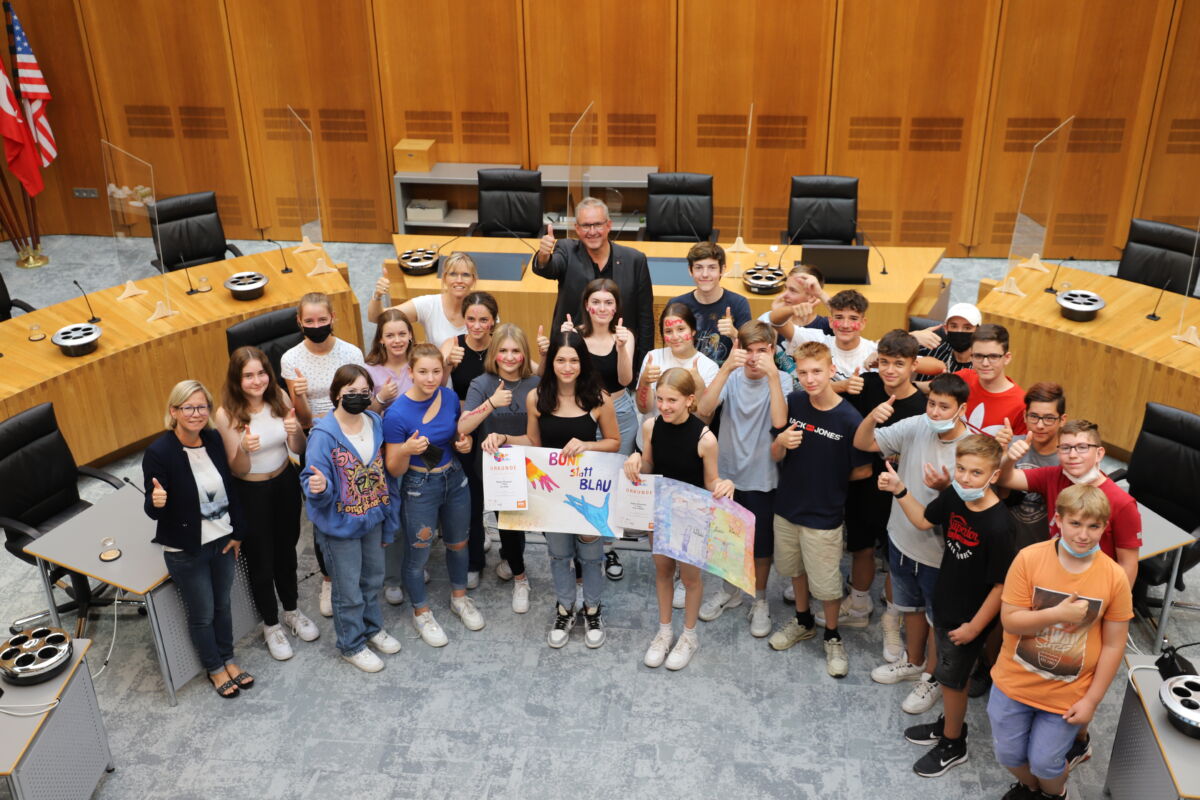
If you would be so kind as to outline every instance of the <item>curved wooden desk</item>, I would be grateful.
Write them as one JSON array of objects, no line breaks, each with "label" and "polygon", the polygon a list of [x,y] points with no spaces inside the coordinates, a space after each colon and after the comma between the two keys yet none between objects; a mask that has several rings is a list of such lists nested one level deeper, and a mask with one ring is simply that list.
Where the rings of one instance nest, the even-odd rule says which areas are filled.
[{"label": "curved wooden desk", "polygon": [[[225,330],[233,324],[268,311],[295,305],[304,292],[323,291],[333,298],[339,336],[361,345],[361,326],[357,302],[340,272],[307,277],[319,256],[328,256],[322,251],[287,255],[293,273],[281,274],[281,257],[273,251],[191,268],[191,281],[207,276],[213,291],[187,297],[187,279],[181,271],[167,274],[171,304],[178,314],[147,323],[163,293],[163,278],[158,276],[135,282],[148,293],[120,301],[123,285],[88,294],[103,332],[96,351],[83,357],[66,357],[50,339],[59,328],[90,319],[84,301],[78,298],[0,322],[0,417],[6,418],[42,402],[53,401],[58,421],[78,463],[101,461],[141,444],[162,431],[166,398],[173,384],[187,378],[199,379],[213,392],[218,403],[228,361]],[[270,279],[262,297],[251,301],[235,301],[222,284],[227,277],[239,271],[260,271]],[[32,324],[39,324],[47,338],[37,342],[27,341]]]},{"label": "curved wooden desk", "polygon": [[[932,272],[944,254],[944,248],[884,248],[889,275],[879,275],[882,265],[879,251],[871,250],[869,261],[871,284],[863,286],[829,284],[825,289],[831,295],[843,289],[858,289],[871,301],[864,336],[876,339],[895,327],[907,329],[909,313],[925,315],[943,293],[948,291],[949,282]],[[557,283],[535,275],[527,265],[520,281],[480,280],[475,288],[492,293],[496,297],[504,320],[515,323],[532,336],[540,324],[550,324],[557,293]],[[515,240],[511,238],[460,237],[445,251],[524,253],[533,256],[529,249],[538,247],[538,240]],[[754,266],[755,254],[735,253],[727,256],[728,270],[722,286],[748,298],[755,317],[768,309],[776,295],[755,295],[746,291],[740,279],[727,275]],[[393,298],[410,297],[440,292],[440,282],[436,275],[405,276],[394,262],[388,261],[385,267],[394,287]],[[621,241],[626,245],[645,253],[649,258],[685,258],[691,245],[687,243]],[[411,248],[436,246],[451,241],[446,236],[395,235],[393,239],[397,254]],[[692,284],[656,284],[654,288],[654,314],[656,320],[668,301],[694,288]],[[769,263],[776,264],[781,252],[771,253],[767,245],[750,245],[755,251],[767,253]],[[798,245],[785,254],[789,264],[802,254]]]},{"label": "curved wooden desk", "polygon": [[1026,297],[991,291],[978,302],[985,321],[1000,324],[1008,328],[1013,359],[1007,373],[1024,388],[1038,381],[1058,381],[1065,389],[1068,417],[1089,419],[1100,425],[1103,438],[1117,457],[1128,458],[1140,430],[1146,402],[1155,401],[1200,414],[1200,349],[1171,338],[1178,330],[1181,307],[1186,305],[1184,327],[1200,324],[1200,300],[1167,292],[1159,309],[1160,321],[1146,320],[1160,294],[1158,289],[1113,277],[1062,267],[1054,285],[1097,292],[1107,304],[1091,322],[1075,322],[1062,317],[1054,295],[1044,291],[1053,275],[1018,267],[1010,272]]}]

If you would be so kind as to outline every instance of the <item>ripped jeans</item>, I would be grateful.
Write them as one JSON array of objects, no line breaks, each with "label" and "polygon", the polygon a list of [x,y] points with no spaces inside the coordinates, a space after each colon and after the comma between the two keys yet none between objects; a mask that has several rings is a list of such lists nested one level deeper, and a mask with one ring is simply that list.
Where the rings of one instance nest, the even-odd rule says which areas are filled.
[{"label": "ripped jeans", "polygon": [[401,485],[401,518],[407,549],[403,567],[404,586],[413,610],[429,605],[423,576],[435,532],[440,528],[442,539],[446,547],[446,563],[452,590],[465,590],[467,581],[468,563],[467,543],[471,510],[471,500],[466,475],[457,460],[452,459],[449,467],[444,472],[426,473],[410,469],[404,474]]}]

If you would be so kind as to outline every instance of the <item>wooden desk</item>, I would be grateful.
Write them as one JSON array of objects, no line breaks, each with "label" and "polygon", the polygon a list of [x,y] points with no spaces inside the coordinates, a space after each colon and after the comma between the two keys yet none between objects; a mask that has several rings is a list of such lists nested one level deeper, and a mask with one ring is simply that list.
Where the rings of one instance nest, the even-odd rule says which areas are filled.
[{"label": "wooden desk", "polygon": [[1056,381],[1065,388],[1069,417],[1096,421],[1113,455],[1127,459],[1139,434],[1146,402],[1155,401],[1200,414],[1200,349],[1174,340],[1182,305],[1187,305],[1184,326],[1200,324],[1200,300],[1167,293],[1159,310],[1161,321],[1146,320],[1160,294],[1158,289],[1104,275],[1063,267],[1056,278],[1056,287],[1069,282],[1070,288],[1096,291],[1107,303],[1091,322],[1075,322],[1062,317],[1054,295],[1044,292],[1053,275],[1017,267],[1010,273],[1027,297],[992,291],[978,303],[985,321],[1004,325],[1009,331],[1013,359],[1007,374],[1024,388],[1038,381]]},{"label": "wooden desk", "polygon": [[[880,254],[872,249],[869,264],[872,283],[866,286],[828,285],[825,290],[831,295],[846,288],[858,289],[871,301],[864,336],[876,339],[893,328],[907,328],[908,314],[926,312],[923,302],[932,303],[948,283],[932,272],[944,254],[943,248],[884,248],[889,274],[882,277]],[[541,278],[527,265],[520,281],[480,280],[475,289],[492,293],[497,299],[503,320],[517,324],[532,338],[539,324],[550,325],[557,293],[557,282]],[[396,299],[438,293],[442,287],[436,274],[416,277],[404,275],[393,261],[384,264],[393,285],[392,296]],[[741,280],[727,275],[754,266],[755,254],[734,253],[727,256],[728,268],[723,287],[748,297],[752,312],[756,316],[768,310],[775,295],[757,295],[746,292]],[[448,251],[526,253],[539,245],[537,240],[475,237],[458,239]],[[637,242],[630,245],[652,258],[684,258],[690,248],[689,243]],[[695,287],[690,284],[654,285],[654,313],[656,321],[666,303]],[[417,247],[436,246],[450,240],[445,237],[395,235],[393,239],[398,253]],[[771,264],[777,263],[781,253],[770,253],[767,246],[752,246],[755,252],[766,252]],[[800,257],[802,248],[794,247],[785,254],[788,263]]]},{"label": "wooden desk", "polygon": [[[225,332],[230,325],[266,312],[295,305],[306,291],[324,291],[333,298],[338,335],[361,346],[362,334],[357,301],[340,273],[306,277],[323,251],[287,255],[293,273],[281,274],[282,262],[274,251],[191,268],[192,282],[206,275],[214,290],[187,297],[187,279],[182,271],[167,274],[172,308],[180,313],[154,322],[146,322],[163,296],[163,276],[150,277],[136,283],[149,293],[120,301],[123,285],[88,294],[103,332],[95,352],[81,357],[66,357],[50,339],[59,328],[89,319],[83,299],[74,299],[0,323],[0,418],[6,418],[45,401],[53,401],[59,424],[78,463],[93,463],[137,445],[162,431],[166,398],[173,384],[191,377],[204,383],[219,401],[228,359]],[[260,271],[270,279],[262,298],[237,302],[221,284],[228,276],[241,271]],[[28,342],[29,326],[39,323],[47,338],[37,342]]]}]

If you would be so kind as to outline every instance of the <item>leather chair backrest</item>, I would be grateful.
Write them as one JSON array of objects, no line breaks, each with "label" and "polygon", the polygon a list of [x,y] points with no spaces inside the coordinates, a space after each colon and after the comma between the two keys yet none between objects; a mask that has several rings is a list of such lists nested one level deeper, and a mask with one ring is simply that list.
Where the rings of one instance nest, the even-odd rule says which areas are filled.
[{"label": "leather chair backrest", "polygon": [[239,347],[251,345],[258,347],[266,354],[278,379],[280,372],[280,365],[282,354],[304,340],[297,321],[295,308],[285,308],[263,314],[235,324],[227,329],[227,347],[230,354]]},{"label": "leather chair backrest", "polygon": [[179,270],[182,265],[191,266],[223,260],[225,256],[226,242],[225,235],[219,216],[214,192],[206,191],[159,199],[155,206],[155,214],[151,215],[152,225],[156,232],[160,261],[169,270]]},{"label": "leather chair backrest", "polygon": [[1168,291],[1189,295],[1193,294],[1200,274],[1200,265],[1192,270],[1192,258],[1197,246],[1197,233],[1193,230],[1165,223],[1134,218],[1131,222],[1127,243],[1118,267],[1117,277],[1162,289],[1169,282]]},{"label": "leather chair backrest", "polygon": [[1147,402],[1143,424],[1131,456],[1128,471],[1129,491],[1133,497],[1185,531],[1192,531],[1200,527],[1200,507],[1197,478],[1200,474],[1200,416],[1170,406]]},{"label": "leather chair backrest", "polygon": [[852,244],[855,238],[857,220],[858,178],[826,175],[792,176],[789,208],[787,236],[789,240],[800,230],[796,243]]},{"label": "leather chair backrest", "polygon": [[508,237],[512,236],[501,224],[520,237],[529,238],[539,238],[545,232],[546,224],[543,219],[544,209],[544,196],[540,171],[513,169],[486,169],[478,171],[478,234],[483,236]]},{"label": "leather chair backrest", "polygon": [[915,316],[908,317],[908,331],[915,331],[937,326],[942,324],[942,320],[935,320],[927,318]]},{"label": "leather chair backrest", "polygon": [[669,241],[692,242],[708,240],[712,232],[713,218],[713,177],[707,174],[677,172],[673,173],[653,173],[648,175],[648,191],[645,239],[653,241]]},{"label": "leather chair backrest", "polygon": [[12,518],[31,526],[36,526],[79,502],[76,462],[58,426],[52,403],[42,403],[0,422],[0,515]]}]

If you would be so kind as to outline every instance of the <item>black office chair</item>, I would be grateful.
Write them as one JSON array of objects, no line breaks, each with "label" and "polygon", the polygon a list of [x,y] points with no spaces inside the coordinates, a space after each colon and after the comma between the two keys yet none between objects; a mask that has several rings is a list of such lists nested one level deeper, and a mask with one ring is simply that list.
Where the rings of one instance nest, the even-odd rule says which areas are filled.
[{"label": "black office chair", "polygon": [[[0,526],[5,532],[5,549],[27,563],[36,564],[36,558],[24,552],[25,547],[59,525],[92,505],[78,496],[77,480],[80,475],[99,479],[118,489],[124,484],[110,473],[85,466],[78,466],[58,426],[52,403],[43,403],[0,422]],[[85,620],[89,607],[106,604],[91,588],[86,576],[55,566],[50,575],[53,584],[65,577],[71,579],[70,601],[56,606],[60,613],[78,610],[81,622]],[[18,631],[47,615],[48,611],[15,620],[11,629]]]},{"label": "black office chair", "polygon": [[21,300],[13,298],[9,295],[8,289],[2,275],[0,275],[0,321],[11,319],[14,308],[19,309],[25,312],[32,312],[35,308]]},{"label": "black office chair", "polygon": [[639,239],[653,241],[688,242],[709,241],[716,243],[719,232],[713,229],[713,176],[706,174],[677,172],[673,173],[653,173],[648,175],[648,191],[645,228],[639,231]]},{"label": "black office chair", "polygon": [[164,263],[169,271],[225,260],[227,251],[238,257],[244,255],[236,246],[227,242],[218,212],[215,193],[206,191],[159,199],[155,205],[155,213],[150,216],[159,257],[151,263],[160,269]]},{"label": "black office chair", "polygon": [[1117,277],[1161,289],[1166,285],[1167,290],[1190,296],[1194,293],[1200,268],[1192,271],[1192,258],[1197,249],[1197,231],[1165,223],[1135,218],[1131,220],[1127,243],[1118,267]]},{"label": "black office chair", "polygon": [[792,176],[787,231],[781,232],[781,243],[786,244],[793,241],[797,244],[862,245],[862,234],[857,231],[858,178],[826,175]]},{"label": "black office chair", "polygon": [[945,322],[942,320],[937,320],[916,316],[910,316],[908,319],[908,332],[916,331],[938,326]]},{"label": "black office chair", "polygon": [[[1142,427],[1131,455],[1128,468],[1114,471],[1109,477],[1115,481],[1128,480],[1128,491],[1137,501],[1196,538],[1200,540],[1200,507],[1197,503],[1196,475],[1200,475],[1200,416],[1161,403],[1147,403]],[[1149,607],[1161,607],[1162,601],[1148,596],[1148,587],[1164,585],[1170,579],[1175,553],[1167,553],[1140,561],[1134,592],[1135,607],[1146,616]],[[1184,546],[1175,583],[1176,590],[1184,590],[1183,574],[1200,562],[1200,542]],[[1200,610],[1200,606],[1173,603],[1177,607]]]},{"label": "black office chair", "polygon": [[468,232],[468,236],[505,237],[540,238],[546,230],[546,223],[543,218],[544,210],[544,196],[541,172],[518,169],[484,169],[478,171],[478,221]]},{"label": "black office chair", "polygon": [[232,325],[227,330],[227,346],[229,354],[239,347],[251,345],[260,348],[267,355],[276,376],[280,376],[281,358],[285,352],[303,341],[303,335],[300,331],[295,308],[285,308],[263,314]]}]

